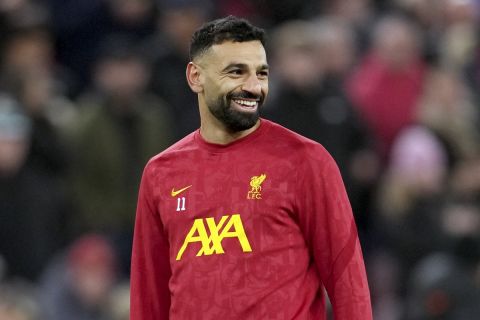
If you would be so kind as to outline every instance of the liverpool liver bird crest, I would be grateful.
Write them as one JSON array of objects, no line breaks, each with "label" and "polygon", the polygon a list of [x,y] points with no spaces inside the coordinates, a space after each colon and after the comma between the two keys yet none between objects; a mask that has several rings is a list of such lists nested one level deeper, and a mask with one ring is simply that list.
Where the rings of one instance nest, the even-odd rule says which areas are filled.
[{"label": "liverpool liver bird crest", "polygon": [[266,174],[262,174],[259,176],[254,176],[251,178],[250,185],[252,188],[250,192],[257,193],[261,192],[261,185],[266,178]]}]

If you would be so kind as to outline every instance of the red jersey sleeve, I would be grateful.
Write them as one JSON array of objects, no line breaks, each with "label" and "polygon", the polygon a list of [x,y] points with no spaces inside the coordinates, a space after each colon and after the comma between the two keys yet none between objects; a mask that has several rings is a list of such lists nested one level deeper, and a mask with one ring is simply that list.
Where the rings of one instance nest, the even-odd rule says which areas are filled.
[{"label": "red jersey sleeve", "polygon": [[338,168],[333,159],[322,147],[314,148],[317,152],[309,153],[302,161],[302,166],[298,174],[297,202],[299,215],[299,221],[304,233],[307,244],[313,256],[318,272],[332,304],[335,320],[372,320],[370,296],[364,264],[356,227],[351,208]]},{"label": "red jersey sleeve", "polygon": [[169,259],[169,247],[167,238],[153,197],[152,188],[150,183],[151,177],[147,166],[143,176],[140,188],[136,216],[133,247],[132,253],[131,276],[131,301],[130,320],[160,320],[169,318],[170,300],[170,294],[168,285],[171,274]]}]

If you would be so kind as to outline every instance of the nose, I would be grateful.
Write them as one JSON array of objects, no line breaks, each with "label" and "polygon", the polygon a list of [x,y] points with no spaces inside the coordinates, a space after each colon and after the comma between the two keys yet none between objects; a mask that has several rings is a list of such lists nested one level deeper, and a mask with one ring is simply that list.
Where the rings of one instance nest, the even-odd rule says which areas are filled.
[{"label": "nose", "polygon": [[251,74],[246,80],[242,87],[242,90],[249,92],[257,96],[260,96],[262,92],[262,85],[256,74]]}]

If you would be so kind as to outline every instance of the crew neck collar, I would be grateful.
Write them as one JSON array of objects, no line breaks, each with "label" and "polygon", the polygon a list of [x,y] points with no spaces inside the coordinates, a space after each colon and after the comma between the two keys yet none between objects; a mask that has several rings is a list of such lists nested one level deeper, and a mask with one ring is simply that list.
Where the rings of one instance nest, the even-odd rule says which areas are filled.
[{"label": "crew neck collar", "polygon": [[256,130],[247,135],[243,137],[226,144],[220,144],[208,142],[203,138],[201,134],[199,129],[195,131],[195,136],[194,136],[196,143],[198,143],[201,148],[216,153],[220,153],[237,149],[255,140],[265,132],[269,129],[269,121],[264,119],[260,118],[260,124]]}]

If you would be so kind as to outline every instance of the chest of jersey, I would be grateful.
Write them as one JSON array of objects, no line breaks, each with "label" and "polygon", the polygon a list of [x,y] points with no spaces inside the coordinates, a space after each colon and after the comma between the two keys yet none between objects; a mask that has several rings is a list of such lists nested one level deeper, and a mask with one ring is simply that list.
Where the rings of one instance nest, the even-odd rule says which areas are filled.
[{"label": "chest of jersey", "polygon": [[187,165],[183,165],[170,171],[165,180],[169,182],[165,184],[158,210],[169,238],[171,249],[171,260],[178,262],[183,260],[200,259],[210,256],[242,256],[246,258],[263,252],[303,241],[296,222],[295,203],[295,165],[286,161],[265,157],[261,160],[240,155],[220,154],[206,154]]}]

